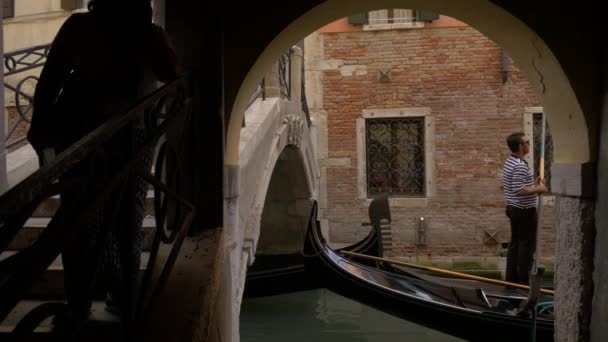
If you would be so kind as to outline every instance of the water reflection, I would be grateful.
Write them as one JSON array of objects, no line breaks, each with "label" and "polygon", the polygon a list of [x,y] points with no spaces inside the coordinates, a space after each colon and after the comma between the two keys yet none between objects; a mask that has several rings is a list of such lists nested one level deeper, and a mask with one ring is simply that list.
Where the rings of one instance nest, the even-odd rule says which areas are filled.
[{"label": "water reflection", "polygon": [[244,301],[241,310],[241,341],[246,342],[374,342],[399,341],[434,342],[459,342],[463,340],[399,319],[323,289],[270,297],[250,299]]}]

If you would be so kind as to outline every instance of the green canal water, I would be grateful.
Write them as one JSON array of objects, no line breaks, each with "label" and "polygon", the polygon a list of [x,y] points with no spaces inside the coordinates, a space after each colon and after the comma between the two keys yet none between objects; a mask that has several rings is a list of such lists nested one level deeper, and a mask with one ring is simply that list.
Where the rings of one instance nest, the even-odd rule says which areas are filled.
[{"label": "green canal water", "polygon": [[240,321],[241,341],[246,342],[383,342],[394,341],[405,342],[409,341],[422,342],[460,342],[464,340],[399,319],[367,306],[335,294],[324,289],[261,298],[247,299],[242,304]]}]

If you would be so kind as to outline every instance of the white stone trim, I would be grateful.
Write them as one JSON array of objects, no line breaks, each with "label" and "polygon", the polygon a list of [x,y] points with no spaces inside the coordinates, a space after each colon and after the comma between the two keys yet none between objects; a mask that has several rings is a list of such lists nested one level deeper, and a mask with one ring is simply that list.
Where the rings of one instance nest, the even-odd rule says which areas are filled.
[{"label": "white stone trim", "polygon": [[426,193],[424,197],[398,198],[390,198],[389,202],[392,207],[411,207],[424,208],[428,206],[428,199],[434,195],[435,191],[434,143],[435,139],[434,131],[435,131],[434,119],[431,114],[431,107],[413,107],[409,108],[371,109],[364,109],[362,112],[362,117],[356,120],[357,161],[357,177],[358,199],[365,200],[367,205],[371,202],[367,193],[366,162],[365,120],[369,118],[387,118],[410,117],[424,117],[425,131],[425,165]]},{"label": "white stone trim", "polygon": [[531,146],[529,154],[524,158],[528,163],[533,174],[534,174],[534,151],[533,147],[534,142],[533,135],[533,115],[536,113],[543,113],[543,107],[525,107],[523,117],[523,127],[524,127],[523,131],[526,137],[530,142],[530,146]]},{"label": "white stone trim", "polygon": [[357,177],[358,199],[367,199],[366,168],[367,163],[366,156],[365,129],[365,118],[360,118],[356,120],[356,130],[357,152]]},{"label": "white stone trim", "polygon": [[[524,107],[523,122],[524,128],[523,132],[530,142],[530,151],[525,158],[529,166],[532,173],[534,174],[534,151],[533,118],[534,113],[541,113],[545,111],[543,107]],[[542,197],[544,206],[554,207],[555,201],[555,195],[546,195]]]},{"label": "white stone trim", "polygon": [[364,109],[362,115],[363,118],[385,118],[408,117],[425,117],[430,116],[431,112],[431,107],[413,107],[411,108],[401,108],[379,109]]}]

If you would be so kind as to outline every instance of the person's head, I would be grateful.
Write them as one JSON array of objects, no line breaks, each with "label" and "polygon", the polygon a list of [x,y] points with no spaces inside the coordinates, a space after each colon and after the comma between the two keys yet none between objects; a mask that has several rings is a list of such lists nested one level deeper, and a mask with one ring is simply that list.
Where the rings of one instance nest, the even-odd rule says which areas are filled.
[{"label": "person's head", "polygon": [[512,153],[523,155],[527,154],[529,151],[529,145],[530,143],[528,139],[525,139],[525,134],[522,132],[517,132],[509,135],[506,141],[509,148]]},{"label": "person's head", "polygon": [[133,23],[151,21],[152,15],[152,9],[151,0],[91,0],[88,4],[89,11],[101,15],[111,16],[115,18],[121,18],[119,17],[129,18]]}]

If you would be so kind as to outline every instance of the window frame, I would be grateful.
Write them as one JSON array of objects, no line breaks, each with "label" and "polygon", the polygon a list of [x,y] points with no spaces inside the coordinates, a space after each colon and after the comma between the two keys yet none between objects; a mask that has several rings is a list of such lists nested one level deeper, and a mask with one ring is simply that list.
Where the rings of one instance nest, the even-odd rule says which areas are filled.
[{"label": "window frame", "polygon": [[[389,185],[386,186],[386,193],[389,197],[398,198],[415,198],[426,197],[426,161],[424,157],[425,149],[425,121],[424,116],[409,116],[407,117],[400,117],[366,118],[365,123],[366,129],[366,162],[366,182],[368,197],[372,197],[376,195],[381,195],[382,193],[372,192],[370,177],[370,124],[374,121],[379,123],[382,122],[385,124],[390,125],[391,130],[390,134],[392,139],[395,132],[391,123],[400,120],[417,121],[420,125],[419,129],[421,129],[422,141],[421,145],[422,149],[422,174],[419,180],[421,187],[421,193],[416,193],[408,194],[404,192],[399,192],[398,188],[394,188]],[[395,143],[391,141],[389,148],[393,152]],[[391,174],[395,169],[391,166],[391,170],[387,171]],[[388,179],[386,182],[390,184],[392,179]],[[391,163],[394,157],[390,157]],[[397,180],[401,179],[400,176]]]},{"label": "window frame", "polygon": [[357,150],[357,163],[358,199],[367,201],[368,203],[372,200],[368,194],[367,181],[367,164],[366,119],[389,118],[424,117],[424,151],[425,195],[416,197],[390,197],[389,200],[390,205],[396,207],[415,207],[424,208],[428,206],[428,200],[434,196],[435,190],[435,180],[434,151],[435,146],[434,127],[434,121],[429,107],[411,107],[407,108],[369,109],[364,109],[360,118],[356,120]]},{"label": "window frame", "polygon": [[[536,172],[535,168],[534,143],[534,115],[540,113],[544,111],[544,107],[525,107],[523,116],[524,132],[525,136],[529,138],[531,148],[529,153],[524,158],[528,163],[528,164],[531,171],[535,176]],[[550,207],[554,207],[555,196],[549,193],[543,196],[543,205]]]},{"label": "window frame", "polygon": [[[382,30],[397,29],[403,29],[422,28],[425,26],[425,22],[420,20],[418,13],[420,11],[412,9],[394,8],[387,9],[384,9],[367,12],[368,23],[362,26],[364,31]],[[412,20],[409,22],[403,22],[400,17],[395,18],[396,11],[410,11]],[[376,18],[378,17],[386,17],[384,18]]]},{"label": "window frame", "polygon": [[[3,19],[12,18],[14,18],[15,14],[15,0],[2,0],[3,2],[2,7],[3,5]],[[7,13],[7,9],[9,9],[9,13]],[[6,5],[7,3],[11,5],[7,6]]]}]

